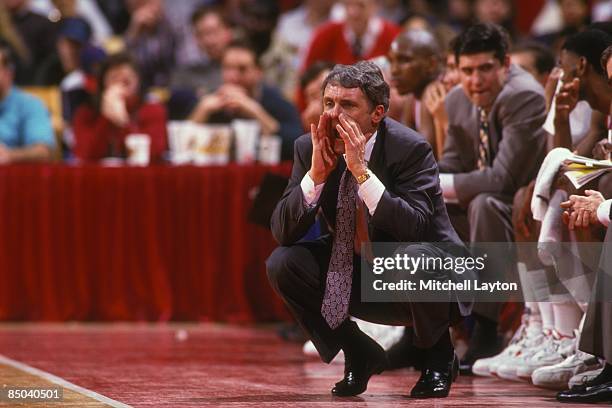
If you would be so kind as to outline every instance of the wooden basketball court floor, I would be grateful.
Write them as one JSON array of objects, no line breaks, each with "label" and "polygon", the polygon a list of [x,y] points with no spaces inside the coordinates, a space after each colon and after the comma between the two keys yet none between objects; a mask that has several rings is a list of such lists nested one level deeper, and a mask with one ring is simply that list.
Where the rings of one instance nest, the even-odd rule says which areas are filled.
[{"label": "wooden basketball court floor", "polygon": [[492,378],[460,377],[454,385],[449,398],[433,400],[413,400],[406,396],[419,375],[412,370],[400,370],[373,377],[366,393],[354,398],[333,398],[329,393],[330,386],[341,377],[343,368],[341,364],[326,365],[316,360],[303,356],[300,345],[279,340],[273,327],[205,324],[0,324],[0,387],[37,387],[60,386],[63,390],[63,402],[18,404],[2,402],[0,406],[67,407],[133,406],[138,407],[286,407],[310,406],[317,407],[383,407],[400,406],[423,407],[558,407],[553,391],[538,389],[526,383],[505,381]]}]

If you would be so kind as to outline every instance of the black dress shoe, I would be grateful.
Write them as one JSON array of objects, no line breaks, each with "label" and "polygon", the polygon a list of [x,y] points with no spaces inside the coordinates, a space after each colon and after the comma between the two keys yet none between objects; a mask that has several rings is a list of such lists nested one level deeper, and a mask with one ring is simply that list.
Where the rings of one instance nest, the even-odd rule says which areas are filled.
[{"label": "black dress shoe", "polygon": [[448,396],[450,391],[451,385],[458,375],[458,359],[456,355],[454,355],[453,359],[445,370],[439,371],[429,368],[423,370],[419,379],[411,391],[411,397],[416,398],[443,398]]},{"label": "black dress shoe", "polygon": [[388,363],[384,349],[377,345],[377,349],[373,349],[368,352],[363,354],[360,358],[347,359],[345,362],[345,370],[343,379],[335,384],[331,391],[332,395],[337,396],[354,396],[362,393],[367,389],[368,381],[372,375],[382,373],[385,369]]},{"label": "black dress shoe", "polygon": [[589,403],[608,402],[612,402],[612,381],[590,387],[584,385],[570,388],[572,389],[559,392],[556,397],[558,401],[570,403]]}]

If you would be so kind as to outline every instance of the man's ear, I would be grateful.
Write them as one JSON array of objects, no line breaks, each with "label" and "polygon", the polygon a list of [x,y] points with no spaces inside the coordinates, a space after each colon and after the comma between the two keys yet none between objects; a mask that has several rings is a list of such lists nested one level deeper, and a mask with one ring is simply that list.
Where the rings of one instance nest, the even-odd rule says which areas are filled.
[{"label": "man's ear", "polygon": [[372,122],[374,125],[378,125],[382,120],[385,116],[385,109],[383,105],[379,105],[375,107],[376,108],[372,111],[371,116]]},{"label": "man's ear", "polygon": [[588,67],[588,63],[585,57],[584,56],[580,56],[576,65],[576,74],[579,78],[584,76],[586,74]]},{"label": "man's ear", "polygon": [[509,54],[504,57],[503,65],[507,70],[510,67],[511,61]]}]

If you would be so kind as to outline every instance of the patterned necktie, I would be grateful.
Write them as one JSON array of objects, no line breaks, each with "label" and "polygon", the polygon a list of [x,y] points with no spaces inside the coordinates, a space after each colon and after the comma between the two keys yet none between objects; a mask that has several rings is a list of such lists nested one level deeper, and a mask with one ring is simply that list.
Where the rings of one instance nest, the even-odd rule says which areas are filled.
[{"label": "patterned necktie", "polygon": [[489,132],[488,117],[486,112],[483,108],[478,108],[479,118],[479,146],[478,169],[481,170],[490,165],[489,156]]},{"label": "patterned necktie", "polygon": [[337,328],[348,316],[349,303],[352,279],[355,231],[355,214],[356,180],[347,168],[342,175],[340,182],[338,194],[335,234],[333,242],[321,312],[328,325],[333,329]]}]

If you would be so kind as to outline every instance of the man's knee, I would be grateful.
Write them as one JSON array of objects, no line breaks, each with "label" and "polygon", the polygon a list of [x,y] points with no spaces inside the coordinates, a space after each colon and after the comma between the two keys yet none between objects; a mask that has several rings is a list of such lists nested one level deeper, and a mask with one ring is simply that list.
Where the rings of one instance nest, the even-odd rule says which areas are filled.
[{"label": "man's knee", "polygon": [[282,293],[287,288],[290,277],[291,274],[295,273],[292,267],[294,260],[293,258],[295,254],[291,247],[286,247],[282,246],[275,249],[266,261],[266,270],[269,281],[272,286],[277,292]]},{"label": "man's knee", "polygon": [[468,207],[468,213],[470,221],[479,219],[483,214],[491,213],[494,209],[494,198],[491,194],[481,193],[474,197],[471,201]]}]

